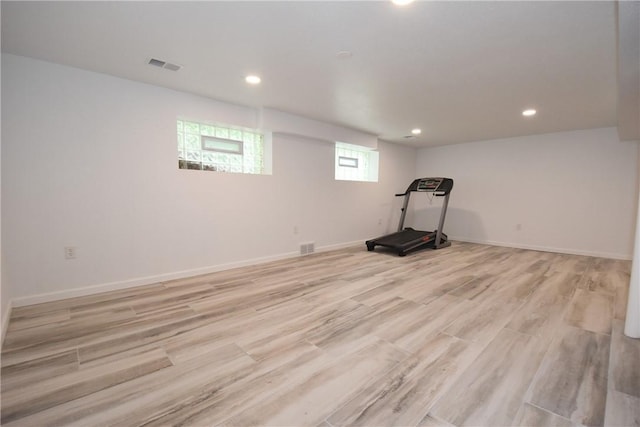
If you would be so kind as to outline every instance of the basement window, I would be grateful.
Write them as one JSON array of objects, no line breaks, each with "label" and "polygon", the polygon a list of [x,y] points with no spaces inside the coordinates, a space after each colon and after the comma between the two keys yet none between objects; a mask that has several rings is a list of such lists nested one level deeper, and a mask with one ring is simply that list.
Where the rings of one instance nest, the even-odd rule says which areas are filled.
[{"label": "basement window", "polygon": [[178,165],[180,169],[188,169],[251,174],[270,174],[270,136],[254,129],[250,129],[178,119],[177,123]]},{"label": "basement window", "polygon": [[371,148],[339,142],[335,143],[335,180],[357,181],[372,182],[378,182],[379,153]]}]

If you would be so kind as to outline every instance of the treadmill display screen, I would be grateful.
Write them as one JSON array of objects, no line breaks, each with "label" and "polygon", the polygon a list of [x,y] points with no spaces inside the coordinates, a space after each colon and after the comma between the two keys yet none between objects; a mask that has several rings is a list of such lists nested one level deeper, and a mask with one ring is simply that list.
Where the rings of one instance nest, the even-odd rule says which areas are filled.
[{"label": "treadmill display screen", "polygon": [[420,191],[425,191],[430,192],[434,191],[438,188],[442,181],[443,180],[439,179],[429,178],[430,179],[425,179],[420,181],[418,184],[417,190]]}]

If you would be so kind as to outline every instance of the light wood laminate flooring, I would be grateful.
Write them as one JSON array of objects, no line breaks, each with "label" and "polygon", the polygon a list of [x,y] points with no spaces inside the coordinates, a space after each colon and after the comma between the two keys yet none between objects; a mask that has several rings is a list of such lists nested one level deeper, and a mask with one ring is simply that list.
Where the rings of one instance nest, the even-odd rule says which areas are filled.
[{"label": "light wood laminate flooring", "polygon": [[415,252],[405,257],[356,247],[147,286],[14,309],[2,351],[2,426],[258,426],[579,426],[640,426],[640,342],[622,335],[631,262],[454,242],[449,249]]}]

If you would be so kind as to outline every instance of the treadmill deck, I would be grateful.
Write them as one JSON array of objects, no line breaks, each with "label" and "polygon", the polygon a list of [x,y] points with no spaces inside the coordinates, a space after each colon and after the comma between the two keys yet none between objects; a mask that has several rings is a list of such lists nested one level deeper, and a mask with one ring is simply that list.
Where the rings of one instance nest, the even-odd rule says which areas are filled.
[{"label": "treadmill deck", "polygon": [[[404,230],[370,240],[366,242],[368,250],[371,251],[377,246],[387,247],[396,251],[402,256],[408,251],[422,247],[435,247],[437,231],[423,231],[410,228],[405,228]],[[441,237],[442,242],[447,241],[447,236],[443,233]]]},{"label": "treadmill deck", "polygon": [[426,236],[426,241],[430,241],[429,237],[433,232],[417,230],[411,228],[407,228],[398,232],[370,240],[379,246],[396,247],[400,247],[409,244],[414,241],[423,242]]}]

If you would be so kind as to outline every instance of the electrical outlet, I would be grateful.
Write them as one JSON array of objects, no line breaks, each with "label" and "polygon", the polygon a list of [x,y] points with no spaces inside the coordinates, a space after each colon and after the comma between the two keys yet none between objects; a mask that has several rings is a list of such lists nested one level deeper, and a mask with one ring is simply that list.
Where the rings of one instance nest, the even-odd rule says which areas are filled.
[{"label": "electrical outlet", "polygon": [[69,247],[64,247],[65,260],[66,259],[76,259],[77,253],[77,248],[73,246],[67,246]]},{"label": "electrical outlet", "polygon": [[522,224],[518,223],[515,228],[516,228],[516,231],[521,231],[522,229]]},{"label": "electrical outlet", "polygon": [[298,226],[294,226],[293,229],[293,234],[296,235],[299,233],[299,229]]}]

